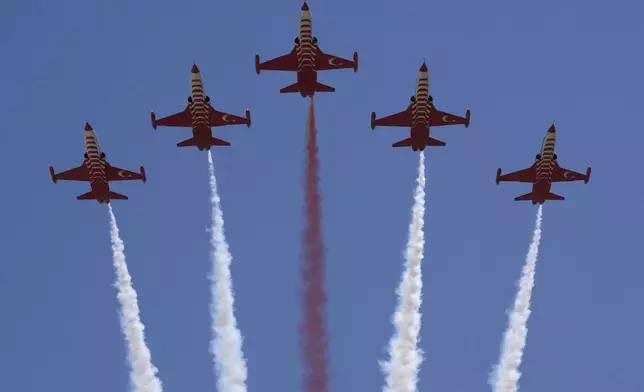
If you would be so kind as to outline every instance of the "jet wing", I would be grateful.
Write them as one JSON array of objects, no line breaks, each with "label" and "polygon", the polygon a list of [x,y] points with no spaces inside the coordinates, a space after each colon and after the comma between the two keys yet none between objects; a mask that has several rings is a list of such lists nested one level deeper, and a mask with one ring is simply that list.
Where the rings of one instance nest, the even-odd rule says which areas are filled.
[{"label": "jet wing", "polygon": [[411,127],[412,123],[412,105],[409,105],[407,109],[403,111],[378,119],[375,118],[375,112],[372,112],[372,117],[371,126],[373,130],[377,126],[407,127]]},{"label": "jet wing", "polygon": [[145,181],[145,175],[142,169],[142,173],[138,173],[134,172],[107,164],[105,169],[108,182],[109,181],[120,181],[137,180],[141,180]]},{"label": "jet wing", "polygon": [[57,174],[54,173],[54,169],[50,166],[50,171],[54,182],[58,180],[77,181],[90,181],[89,174],[84,160],[83,163],[78,167],[67,170]]},{"label": "jet wing", "polygon": [[523,182],[534,183],[536,179],[536,161],[532,166],[526,169],[521,170],[507,174],[501,175],[501,169],[497,169],[497,177],[496,181],[498,185],[499,182]]},{"label": "jet wing", "polygon": [[184,127],[192,127],[192,117],[190,113],[189,106],[187,106],[185,110],[163,118],[153,121],[153,126]]},{"label": "jet wing", "polygon": [[[316,62],[316,69],[319,71],[339,69],[343,69],[352,68],[357,69],[357,65],[355,61],[351,61],[343,58],[328,54],[324,53],[318,46],[315,60]],[[354,59],[357,57],[354,55]]]},{"label": "jet wing", "polygon": [[260,70],[287,71],[297,71],[297,55],[295,46],[290,53],[268,60],[262,63],[259,62],[259,57],[260,56],[256,55],[256,71],[259,75]]},{"label": "jet wing", "polygon": [[470,118],[470,112],[468,108],[465,118],[452,114],[444,112],[437,110],[433,104],[430,104],[431,107],[430,126],[460,125],[469,126]]},{"label": "jet wing", "polygon": [[552,182],[567,182],[578,181],[583,180],[587,182],[590,174],[590,167],[588,170],[586,175],[573,171],[569,169],[561,168],[555,160],[555,166],[552,175]]},{"label": "jet wing", "polygon": [[209,117],[210,125],[214,127],[219,126],[234,125],[245,124],[250,126],[250,113],[248,110],[246,114],[248,116],[245,118],[231,114],[217,111],[213,107],[209,105]]}]

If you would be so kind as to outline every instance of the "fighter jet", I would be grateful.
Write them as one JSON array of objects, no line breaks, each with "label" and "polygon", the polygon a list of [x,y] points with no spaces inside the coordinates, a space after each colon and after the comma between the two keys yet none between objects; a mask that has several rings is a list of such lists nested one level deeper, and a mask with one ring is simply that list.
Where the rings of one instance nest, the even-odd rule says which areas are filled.
[{"label": "fighter jet", "polygon": [[257,75],[262,70],[285,71],[297,71],[297,82],[281,89],[279,93],[299,93],[303,97],[311,97],[317,92],[334,92],[336,88],[317,82],[317,72],[321,71],[339,69],[352,68],[356,73],[358,69],[358,53],[354,52],[352,61],[328,54],[323,52],[318,45],[318,39],[312,35],[312,19],[308,4],[304,2],[300,15],[299,34],[294,41],[294,46],[290,53],[281,56],[261,63],[259,55],[255,54],[255,66]]},{"label": "fighter jet", "polygon": [[50,174],[53,182],[55,183],[59,180],[78,181],[87,181],[90,183],[91,191],[77,197],[78,200],[97,200],[99,204],[108,203],[113,199],[128,200],[127,196],[114,192],[110,191],[109,186],[109,181],[117,181],[140,180],[146,183],[146,176],[144,167],[140,166],[140,173],[133,172],[110,165],[107,161],[105,153],[101,152],[96,135],[89,123],[86,123],[84,129],[85,151],[83,163],[78,167],[56,174],[52,166],[49,167]]},{"label": "fighter jet", "polygon": [[246,118],[218,111],[213,108],[210,103],[210,97],[205,94],[201,74],[199,69],[196,64],[192,66],[191,75],[191,95],[187,98],[188,103],[185,110],[157,120],[154,112],[151,113],[151,120],[154,130],[157,126],[180,127],[191,127],[193,132],[193,137],[177,144],[178,147],[195,146],[200,150],[210,150],[211,146],[230,146],[229,142],[216,138],[212,136],[212,127],[245,124],[250,128],[251,122],[251,117],[250,110],[246,110]]},{"label": "fighter jet", "polygon": [[503,175],[501,168],[497,169],[496,180],[497,185],[501,182],[522,182],[533,183],[532,191],[526,194],[516,197],[514,201],[532,201],[532,204],[542,204],[547,200],[565,200],[565,197],[550,192],[552,183],[559,182],[583,181],[587,184],[590,178],[591,168],[588,167],[585,175],[571,170],[560,167],[558,163],[558,157],[555,153],[556,129],[553,123],[548,130],[543,140],[541,150],[535,157],[535,161],[532,166],[526,169]]},{"label": "fighter jet", "polygon": [[372,131],[377,126],[406,127],[410,127],[410,137],[395,143],[391,147],[411,147],[413,151],[423,151],[426,146],[445,146],[445,143],[436,139],[430,137],[430,127],[461,124],[468,128],[470,121],[470,109],[466,111],[465,118],[437,110],[433,103],[433,98],[429,93],[429,82],[428,71],[425,61],[418,70],[416,93],[411,96],[410,103],[406,110],[378,119],[377,120],[375,111],[371,113],[371,125]]}]

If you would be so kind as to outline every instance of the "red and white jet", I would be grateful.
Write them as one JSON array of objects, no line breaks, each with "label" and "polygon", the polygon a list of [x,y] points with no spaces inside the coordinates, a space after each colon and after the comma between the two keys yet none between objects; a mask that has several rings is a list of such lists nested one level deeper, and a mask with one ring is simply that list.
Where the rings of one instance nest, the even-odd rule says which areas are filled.
[{"label": "red and white jet", "polygon": [[317,71],[353,68],[355,73],[358,69],[358,53],[354,52],[352,61],[322,52],[318,45],[318,39],[312,35],[312,17],[308,6],[305,1],[301,9],[299,28],[299,35],[295,39],[295,45],[291,52],[276,58],[260,63],[259,55],[255,54],[255,66],[257,75],[262,70],[285,71],[297,71],[297,82],[281,89],[279,93],[294,93],[298,92],[304,97],[312,97],[316,92],[334,92],[335,88],[317,82]]},{"label": "red and white jet", "polygon": [[140,167],[140,173],[133,172],[110,165],[106,160],[106,155],[100,149],[96,135],[89,123],[86,123],[84,129],[85,151],[83,163],[78,167],[56,174],[52,165],[49,168],[52,180],[55,184],[57,180],[80,181],[86,181],[90,182],[91,191],[77,197],[78,200],[97,200],[100,204],[109,203],[111,199],[124,200],[128,200],[127,196],[114,192],[110,191],[109,186],[110,181],[142,180],[145,184],[146,180],[145,170],[143,166]]},{"label": "red and white jet", "polygon": [[523,201],[530,200],[534,204],[542,204],[547,200],[565,200],[565,197],[550,192],[552,183],[559,182],[567,182],[583,180],[585,184],[589,181],[592,168],[588,167],[585,175],[571,170],[560,167],[557,161],[557,154],[553,153],[555,149],[556,133],[555,125],[553,123],[548,130],[543,140],[540,153],[536,155],[536,161],[532,166],[526,169],[503,175],[500,167],[497,171],[496,178],[497,185],[501,182],[522,182],[533,183],[532,192],[516,197],[514,201]]},{"label": "red and white jet", "polygon": [[433,103],[433,98],[429,93],[429,87],[428,70],[424,61],[418,72],[416,92],[411,98],[410,104],[406,110],[378,119],[377,120],[375,111],[371,113],[371,127],[373,130],[377,126],[406,127],[410,127],[410,137],[395,143],[391,147],[407,147],[411,146],[413,151],[423,151],[426,146],[445,146],[445,143],[436,139],[430,137],[430,127],[461,124],[468,128],[470,121],[470,111],[468,108],[464,118],[448,113],[437,110]]},{"label": "red and white jet", "polygon": [[210,150],[211,146],[230,146],[229,142],[213,137],[211,127],[246,124],[249,128],[251,124],[251,117],[250,110],[246,109],[245,118],[215,110],[210,103],[210,97],[205,94],[201,75],[198,67],[194,64],[191,71],[191,94],[188,98],[188,103],[185,110],[157,120],[154,112],[151,113],[151,119],[154,130],[157,126],[180,127],[191,127],[193,132],[193,137],[177,144],[178,147],[195,146],[200,150]]}]

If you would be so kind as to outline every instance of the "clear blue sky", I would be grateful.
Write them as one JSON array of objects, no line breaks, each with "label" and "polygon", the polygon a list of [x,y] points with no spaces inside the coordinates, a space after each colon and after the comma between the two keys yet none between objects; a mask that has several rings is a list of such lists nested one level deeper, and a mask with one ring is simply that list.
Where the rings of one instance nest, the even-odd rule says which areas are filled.
[{"label": "clear blue sky", "polygon": [[[640,392],[644,387],[641,353],[644,348],[643,273],[640,253],[642,205],[641,156],[644,139],[641,122],[644,58],[641,45],[643,5],[634,1],[382,1],[311,0],[314,31],[324,51],[348,58],[358,50],[360,70],[320,72],[320,82],[336,87],[338,92],[317,96],[325,236],[328,252],[330,359],[333,391],[376,391],[384,382],[376,360],[385,358],[409,223],[417,157],[410,149],[393,149],[390,144],[408,136],[407,129],[369,129],[370,111],[383,115],[404,109],[413,93],[417,69],[425,58],[430,70],[430,88],[439,109],[461,115],[472,109],[472,126],[437,129],[433,135],[448,147],[428,149],[426,239],[422,342],[427,358],[421,367],[420,391],[488,391],[487,376],[497,359],[506,317],[533,230],[536,207],[511,200],[529,190],[528,184],[494,184],[497,166],[506,172],[530,166],[549,124],[556,120],[560,165],[582,172],[592,165],[591,183],[556,184],[552,190],[568,200],[545,204],[543,236],[521,386],[522,391]],[[81,1],[7,0],[0,4],[0,161],[3,167],[0,285],[0,391],[33,392],[43,390],[114,392],[128,387],[123,338],[119,327],[106,206],[74,199],[88,190],[87,184],[49,181],[48,164],[62,171],[82,163],[84,121],[90,121],[110,162],[131,170],[145,164],[149,181],[113,185],[131,199],[113,202],[154,360],[167,392],[215,390],[209,342],[208,234],[210,216],[206,152],[174,146],[189,136],[190,129],[151,129],[149,110],[163,116],[185,108],[193,59],[200,67],[215,108],[241,115],[250,107],[254,125],[217,129],[215,135],[233,143],[214,152],[233,264],[233,276],[251,391],[300,391],[301,368],[295,335],[299,316],[299,266],[306,101],[296,94],[280,95],[277,91],[295,80],[294,73],[254,72],[254,53],[266,59],[289,52],[297,30],[301,1]]]}]

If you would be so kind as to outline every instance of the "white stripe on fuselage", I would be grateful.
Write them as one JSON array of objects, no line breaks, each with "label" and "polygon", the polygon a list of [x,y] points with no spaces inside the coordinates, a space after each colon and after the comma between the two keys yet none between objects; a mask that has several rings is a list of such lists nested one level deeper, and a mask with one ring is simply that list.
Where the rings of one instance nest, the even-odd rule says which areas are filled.
[{"label": "white stripe on fuselage", "polygon": [[429,103],[429,91],[428,72],[423,72],[419,71],[417,81],[417,88],[415,96],[415,100],[412,104],[412,128],[419,125],[427,127],[429,123],[431,111]]},{"label": "white stripe on fuselage", "polygon": [[537,161],[537,181],[544,181],[551,182],[551,178],[554,167],[554,159],[555,139],[556,137],[554,133],[547,133],[543,140],[541,151],[541,159]]},{"label": "white stripe on fuselage", "polygon": [[315,52],[312,41],[313,37],[312,32],[312,19],[310,11],[306,10],[301,12],[300,20],[299,43],[296,47],[297,59],[297,70],[299,71],[305,68],[310,68],[315,69],[314,65],[315,63]]},{"label": "white stripe on fuselage", "polygon": [[90,181],[95,182],[100,180],[107,181],[105,173],[105,162],[100,157],[101,152],[100,149],[95,132],[91,130],[85,130],[84,133],[85,143],[87,156],[86,165],[89,172]]},{"label": "white stripe on fuselage", "polygon": [[200,73],[191,73],[191,93],[192,101],[189,105],[190,110],[193,122],[193,128],[196,128],[199,124],[207,127],[210,125],[208,111],[208,106],[205,101],[205,93]]}]

